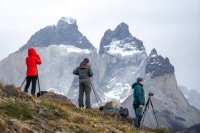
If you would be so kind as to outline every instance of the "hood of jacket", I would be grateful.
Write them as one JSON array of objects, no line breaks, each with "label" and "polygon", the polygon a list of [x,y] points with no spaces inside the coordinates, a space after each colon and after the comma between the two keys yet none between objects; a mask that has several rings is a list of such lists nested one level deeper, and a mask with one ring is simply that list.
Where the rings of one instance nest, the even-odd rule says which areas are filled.
[{"label": "hood of jacket", "polygon": [[28,51],[28,56],[36,56],[36,52],[34,48],[29,48]]},{"label": "hood of jacket", "polygon": [[134,82],[136,83],[132,84],[132,89],[135,89],[135,85],[136,87],[138,84],[138,82]]},{"label": "hood of jacket", "polygon": [[87,68],[89,65],[89,63],[83,61],[83,62],[80,63],[80,68]]},{"label": "hood of jacket", "polygon": [[137,85],[144,86],[142,85],[138,82],[134,82],[136,83],[132,84],[132,89],[136,89],[135,88]]}]

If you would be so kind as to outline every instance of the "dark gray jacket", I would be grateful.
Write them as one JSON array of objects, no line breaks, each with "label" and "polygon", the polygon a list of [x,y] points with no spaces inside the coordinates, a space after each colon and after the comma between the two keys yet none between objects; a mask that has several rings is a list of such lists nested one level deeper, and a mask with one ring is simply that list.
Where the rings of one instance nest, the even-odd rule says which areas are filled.
[{"label": "dark gray jacket", "polygon": [[81,65],[77,67],[73,72],[73,74],[78,75],[79,75],[79,82],[90,82],[90,77],[94,76],[93,75],[93,73],[91,68],[92,67],[88,65],[88,63],[83,62],[80,64]]}]

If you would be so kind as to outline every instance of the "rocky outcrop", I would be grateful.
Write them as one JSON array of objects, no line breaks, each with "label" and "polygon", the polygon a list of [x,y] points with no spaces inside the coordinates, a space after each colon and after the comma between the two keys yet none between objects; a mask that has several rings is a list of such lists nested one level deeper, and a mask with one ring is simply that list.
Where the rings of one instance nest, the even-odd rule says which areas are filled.
[{"label": "rocky outcrop", "polygon": [[115,50],[120,49],[124,49],[121,51],[128,51],[137,50],[141,51],[145,49],[143,45],[143,42],[132,36],[130,32],[129,33],[129,28],[127,24],[123,22],[122,23],[118,25],[114,31],[111,31],[110,29],[105,32],[104,35],[101,40],[100,44],[100,48],[99,53],[100,55],[104,53],[108,52],[114,49]]},{"label": "rocky outcrop", "polygon": [[168,57],[164,58],[160,55],[158,55],[156,49],[153,49],[150,54],[149,57],[149,61],[148,59],[147,65],[145,71],[146,74],[149,74],[150,73],[152,78],[160,76],[164,76],[166,74],[174,74],[174,69],[173,65],[171,65],[168,58],[166,58]]},{"label": "rocky outcrop", "polygon": [[46,47],[50,45],[61,45],[59,44],[68,45],[72,45],[79,48],[84,49],[89,49],[90,51],[94,51],[95,49],[94,47],[85,36],[83,36],[81,32],[78,29],[78,27],[75,19],[68,17],[63,17],[58,21],[57,25],[49,26],[46,27],[38,31],[33,35],[31,37],[26,44],[19,49],[19,51],[22,51],[30,47]]}]

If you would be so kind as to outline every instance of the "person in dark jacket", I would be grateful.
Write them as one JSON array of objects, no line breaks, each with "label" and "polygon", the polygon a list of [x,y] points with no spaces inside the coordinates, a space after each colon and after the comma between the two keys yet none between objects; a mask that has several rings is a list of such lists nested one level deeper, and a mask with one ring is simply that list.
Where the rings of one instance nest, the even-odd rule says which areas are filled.
[{"label": "person in dark jacket", "polygon": [[26,64],[27,68],[26,73],[26,84],[24,89],[24,93],[25,92],[27,93],[31,82],[32,82],[32,86],[31,93],[32,96],[35,96],[36,86],[37,81],[38,77],[38,72],[37,65],[40,65],[42,62],[39,55],[36,52],[34,48],[29,48],[28,51],[28,57],[26,57]]},{"label": "person in dark jacket", "polygon": [[134,89],[133,96],[133,106],[135,113],[135,118],[134,123],[135,121],[135,127],[136,129],[140,129],[140,125],[142,117],[142,113],[143,107],[145,104],[145,99],[144,90],[143,88],[144,82],[143,78],[140,77],[136,79],[138,80],[133,84],[132,85],[132,89]]},{"label": "person in dark jacket", "polygon": [[88,58],[84,58],[84,59],[80,64],[73,72],[73,74],[78,75],[79,77],[79,96],[78,101],[79,107],[84,107],[83,100],[84,93],[85,93],[86,101],[85,100],[86,108],[87,109],[91,109],[90,96],[91,88],[91,84],[90,77],[94,76],[93,75],[93,73],[90,65],[89,64],[89,60]]}]

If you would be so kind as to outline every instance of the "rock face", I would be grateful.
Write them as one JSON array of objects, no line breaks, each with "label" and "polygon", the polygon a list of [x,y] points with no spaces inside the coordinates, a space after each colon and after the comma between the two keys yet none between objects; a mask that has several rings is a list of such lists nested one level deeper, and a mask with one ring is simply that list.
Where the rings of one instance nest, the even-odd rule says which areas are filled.
[{"label": "rock face", "polygon": [[[158,125],[162,127],[168,127],[171,131],[175,132],[183,130],[188,127],[194,125],[194,120],[196,121],[195,123],[199,123],[200,117],[198,116],[199,112],[199,111],[189,104],[189,102],[187,101],[178,87],[174,73],[174,70],[172,65],[167,61],[168,63],[164,62],[164,61],[163,57],[153,56],[153,60],[152,57],[153,53],[155,54],[155,49],[153,49],[149,57],[145,71],[145,83],[144,87],[146,96],[146,103],[150,97],[153,107],[149,102],[149,106],[145,105],[147,109],[143,116],[144,120],[143,119],[144,124],[149,126],[150,127],[156,127],[157,125],[156,119],[158,121]],[[131,111],[132,116],[134,116],[134,112],[132,109],[133,96],[129,96],[123,103],[122,105],[128,107],[132,112]],[[150,92],[154,94],[152,97],[148,95]],[[159,67],[154,67],[158,64],[161,64],[157,66]],[[158,60],[158,58],[160,59],[162,60]],[[154,108],[154,113],[153,111]]]},{"label": "rock face", "polygon": [[184,87],[179,85],[179,87],[184,96],[189,102],[189,103],[195,107],[200,110],[200,101],[199,103],[200,99],[200,93],[196,92],[198,91],[193,90],[189,90],[189,91]]},{"label": "rock face", "polygon": [[59,44],[68,45],[72,45],[78,48],[85,49],[89,49],[90,51],[94,51],[95,49],[94,47],[85,36],[83,36],[81,32],[79,32],[77,24],[75,19],[68,17],[62,17],[58,22],[56,26],[55,25],[51,26],[48,26],[38,31],[33,35],[31,37],[25,45],[18,50],[21,51],[22,51],[30,47],[46,47],[50,45],[61,45]]},{"label": "rock face", "polygon": [[[154,107],[160,126],[167,127],[174,131],[177,131],[199,123],[200,122],[199,111],[192,107],[184,97],[177,84],[173,66],[170,62],[168,58],[164,58],[157,53],[156,49],[152,50],[149,56],[147,54],[142,42],[138,39],[132,36],[128,29],[128,25],[124,23],[118,25],[115,30],[107,30],[101,40],[99,52],[92,45],[78,30],[75,19],[69,18],[62,18],[56,26],[48,26],[40,30],[33,35],[28,42],[15,53],[11,54],[6,58],[0,62],[0,80],[7,84],[13,84],[20,86],[25,77],[26,66],[24,61],[27,54],[27,47],[35,47],[42,59],[43,65],[38,66],[40,86],[42,91],[50,90],[67,96],[75,104],[77,103],[79,82],[77,76],[73,75],[72,72],[80,63],[85,57],[89,58],[94,75],[91,79],[92,86],[91,99],[93,107],[96,107],[114,99],[124,104],[122,105],[128,107],[133,117],[134,115],[132,105],[132,92],[131,85],[136,81],[137,77],[144,77],[145,83],[146,100],[147,100],[149,91],[153,93],[152,100]],[[154,115],[150,114],[145,116],[144,124],[150,127],[156,127]],[[22,91],[24,86],[21,87]]]},{"label": "rock face", "polygon": [[174,74],[174,68],[170,63],[168,58],[165,58],[165,59],[160,55],[158,55],[156,49],[153,49],[150,54],[149,57],[149,61],[147,63],[146,70],[145,68],[145,73],[148,73],[146,74],[150,73],[152,74],[151,77],[153,78],[159,76],[164,76],[166,74]]},{"label": "rock face", "polygon": [[[110,29],[105,32],[103,38],[101,39],[100,46],[99,54],[101,54],[109,52],[126,52],[130,51],[137,50],[141,51],[145,49],[143,45],[142,41],[139,40],[132,36],[130,32],[129,33],[129,28],[127,24],[123,22],[124,23],[119,24],[114,31],[111,31]],[[121,50],[122,51],[117,51],[117,50]]]}]

